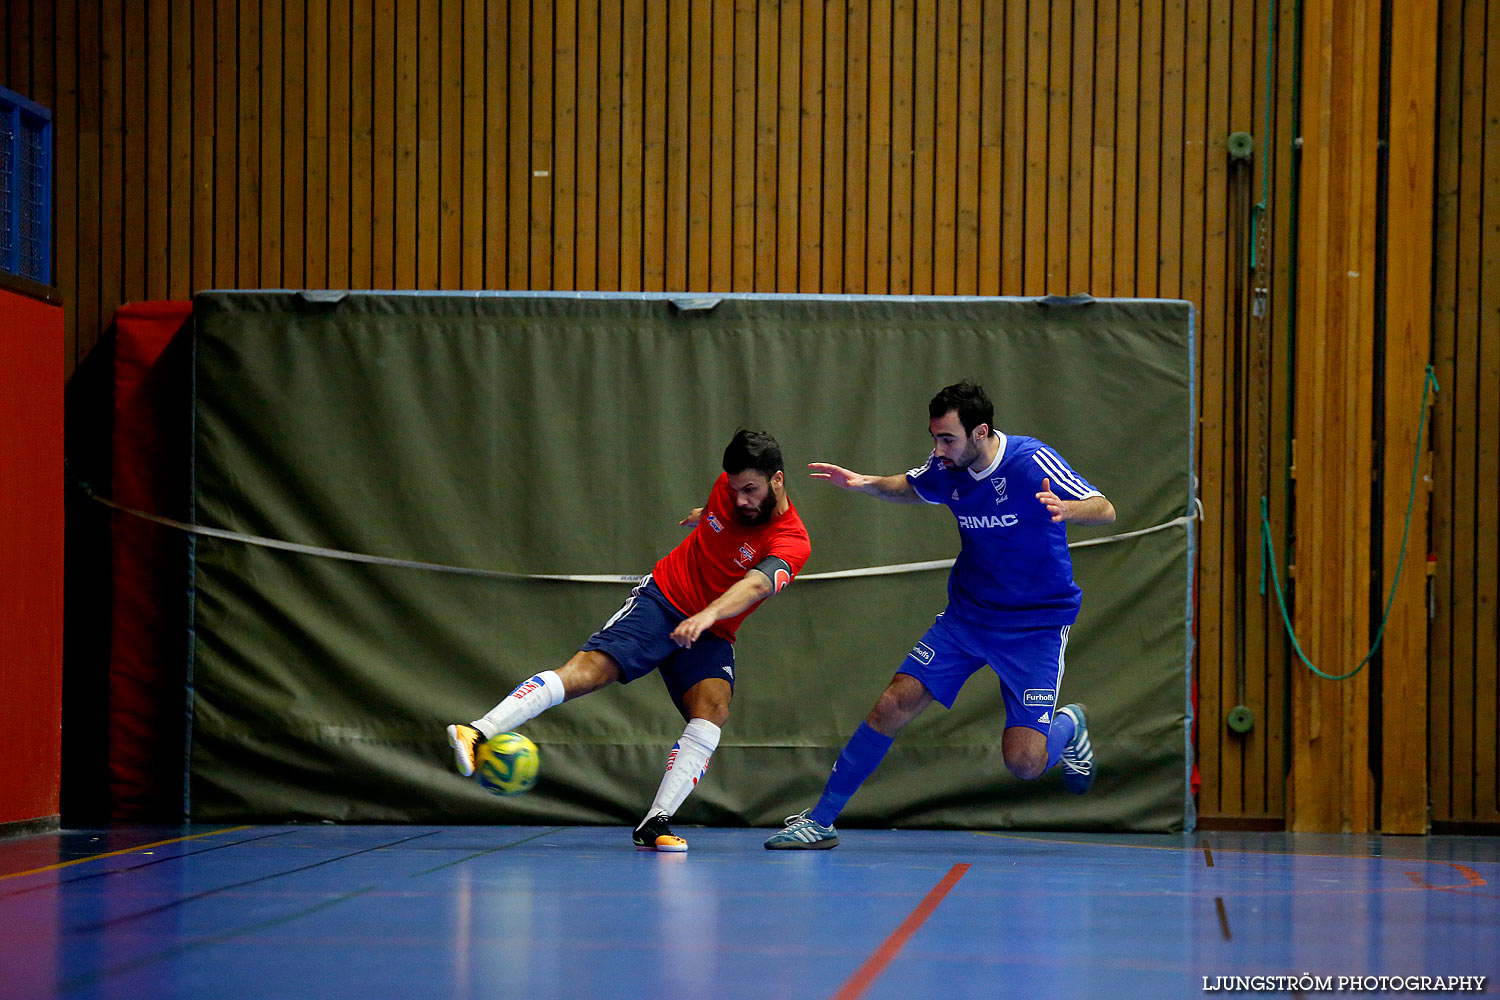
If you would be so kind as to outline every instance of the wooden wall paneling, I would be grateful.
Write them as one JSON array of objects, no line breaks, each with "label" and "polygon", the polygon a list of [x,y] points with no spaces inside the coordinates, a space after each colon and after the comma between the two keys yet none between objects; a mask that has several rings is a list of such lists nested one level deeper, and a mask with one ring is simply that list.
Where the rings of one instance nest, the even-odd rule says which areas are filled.
[{"label": "wooden wall paneling", "polygon": [[1477,573],[1474,493],[1477,471],[1477,353],[1475,340],[1480,320],[1483,233],[1484,49],[1471,43],[1482,36],[1487,6],[1482,0],[1464,0],[1462,33],[1466,41],[1462,53],[1459,206],[1454,367],[1449,383],[1442,383],[1451,411],[1451,446],[1453,457],[1450,482],[1436,484],[1437,491],[1450,490],[1455,500],[1451,521],[1452,529],[1448,567],[1452,582],[1450,611],[1451,701],[1451,819],[1472,820],[1477,817],[1474,782],[1476,670],[1474,584]]},{"label": "wooden wall paneling", "polygon": [[96,338],[108,325],[122,298],[125,265],[122,258],[127,239],[123,228],[126,214],[124,176],[126,156],[125,132],[126,78],[124,62],[125,14],[123,0],[103,0],[98,22],[100,37],[100,149],[97,169],[99,173],[99,226],[93,253],[97,255],[99,263],[99,290]]},{"label": "wooden wall paneling", "polygon": [[[716,87],[714,56],[715,9],[710,5],[690,6],[689,71],[690,82],[687,136],[688,173],[687,185],[688,247],[684,287],[699,292],[712,290],[714,177],[714,158],[719,139],[713,128],[714,99],[721,92],[728,97],[727,76],[723,88]],[[723,124],[727,127],[732,118],[732,112]]]},{"label": "wooden wall paneling", "polygon": [[[1246,349],[1244,362],[1246,491],[1240,501],[1245,517],[1233,528],[1242,534],[1246,561],[1243,600],[1245,609],[1246,703],[1255,712],[1258,725],[1243,736],[1244,797],[1243,810],[1250,815],[1267,815],[1267,786],[1273,775],[1266,756],[1267,618],[1272,604],[1259,596],[1257,553],[1261,538],[1259,501],[1268,488],[1270,453],[1263,448],[1265,426],[1270,417],[1266,400],[1268,369],[1264,331],[1250,314],[1254,282],[1250,264],[1255,237],[1253,208],[1247,215],[1243,246]],[[1264,67],[1265,35],[1264,0],[1234,12],[1232,127],[1252,133],[1255,143],[1249,178],[1252,205],[1260,199],[1262,172],[1267,152],[1263,108],[1265,88]]]},{"label": "wooden wall paneling", "polygon": [[842,226],[842,275],[836,288],[840,292],[858,294],[865,290],[868,229],[868,195],[871,82],[870,77],[870,3],[866,0],[849,0],[844,38],[845,48],[845,98],[843,186],[843,214],[838,223]]},{"label": "wooden wall paneling", "polygon": [[78,360],[76,346],[79,340],[77,305],[81,291],[77,275],[79,151],[78,58],[79,52],[77,0],[57,0],[53,5],[54,36],[57,41],[57,53],[54,62],[56,80],[54,148],[55,154],[54,283],[62,289],[65,298],[64,319],[64,376],[70,378]]},{"label": "wooden wall paneling", "polygon": [[470,260],[463,242],[466,152],[466,113],[469,95],[467,74],[472,62],[477,68],[477,60],[467,60],[465,28],[468,4],[441,3],[440,73],[441,81],[441,123],[438,140],[439,182],[438,210],[440,219],[439,258],[437,287],[450,291],[465,287],[465,269]]},{"label": "wooden wall paneling", "polygon": [[708,133],[694,141],[707,142],[709,179],[705,213],[709,219],[708,246],[708,273],[702,287],[708,291],[725,292],[734,289],[735,224],[735,170],[737,111],[736,74],[744,61],[734,45],[737,16],[734,0],[713,0],[709,47],[706,54],[710,87]]},{"label": "wooden wall paneling", "polygon": [[632,0],[625,5],[621,28],[621,119],[620,248],[619,289],[638,290],[643,288],[642,218],[644,191],[643,157],[644,123],[644,8],[640,0]]},{"label": "wooden wall paneling", "polygon": [[[1248,595],[1250,554],[1253,550],[1251,526],[1258,523],[1258,494],[1253,493],[1256,431],[1252,424],[1252,376],[1254,355],[1243,297],[1237,306],[1233,297],[1237,283],[1247,295],[1250,214],[1239,200],[1246,184],[1254,201],[1255,159],[1237,169],[1227,156],[1227,133],[1238,130],[1256,131],[1250,116],[1253,82],[1251,63],[1254,5],[1231,4],[1226,12],[1224,28],[1227,43],[1220,75],[1227,83],[1226,103],[1221,106],[1222,126],[1213,133],[1219,140],[1211,155],[1224,169],[1227,187],[1222,296],[1223,300],[1221,333],[1226,345],[1226,366],[1225,424],[1232,426],[1231,441],[1240,446],[1242,492],[1235,493],[1234,468],[1227,461],[1221,485],[1226,497],[1223,509],[1234,514],[1221,527],[1225,559],[1223,576],[1225,656],[1234,669],[1235,687],[1224,692],[1224,707],[1252,703],[1256,673],[1263,668],[1256,658],[1255,609]],[[1251,812],[1256,733],[1234,734],[1226,729],[1223,737],[1234,754],[1236,813]],[[1236,633],[1235,608],[1241,601],[1244,618],[1244,640],[1242,648]],[[1246,561],[1241,578],[1235,575],[1234,552],[1242,544]],[[1237,370],[1241,385],[1241,409],[1234,410],[1233,386]],[[1236,341],[1235,323],[1242,324]]]},{"label": "wooden wall paneling", "polygon": [[789,0],[779,7],[778,69],[776,83],[777,103],[776,180],[772,197],[774,201],[776,225],[775,245],[775,292],[797,292],[798,242],[798,208],[801,123],[801,9],[796,0]]},{"label": "wooden wall paneling", "polygon": [[664,160],[665,171],[663,244],[665,251],[663,287],[669,291],[702,290],[702,285],[692,286],[689,282],[690,233],[695,221],[690,200],[692,154],[697,143],[691,125],[692,117],[698,105],[706,103],[708,92],[698,88],[692,74],[692,56],[693,30],[691,6],[687,0],[672,0],[667,9],[666,23],[663,27],[666,88],[663,103],[666,114]]},{"label": "wooden wall paneling", "polygon": [[[1250,311],[1255,286],[1250,264],[1256,231],[1253,207],[1245,220],[1244,244],[1245,346],[1245,493],[1240,502],[1246,516],[1235,527],[1245,544],[1245,701],[1261,719],[1266,711],[1266,622],[1272,601],[1263,601],[1259,593],[1260,499],[1265,494],[1271,456],[1262,449],[1269,412],[1266,405],[1265,340]],[[1232,49],[1234,86],[1229,124],[1253,135],[1257,145],[1250,163],[1251,203],[1260,200],[1260,174],[1266,155],[1265,116],[1261,112],[1265,90],[1265,19],[1261,2],[1235,8]],[[1264,723],[1244,735],[1245,814],[1266,815],[1266,785],[1269,779]]]},{"label": "wooden wall paneling", "polygon": [[[1373,317],[1375,181],[1376,73],[1379,62],[1378,1],[1338,4],[1316,0],[1303,6],[1306,29],[1302,78],[1309,94],[1324,97],[1304,104],[1303,217],[1299,227],[1298,330],[1323,330],[1323,337],[1298,338],[1296,436],[1301,454],[1348,456],[1341,464],[1320,466],[1321,475],[1299,477],[1297,500],[1297,600],[1294,623],[1310,659],[1327,671],[1351,669],[1369,643],[1369,548],[1371,344],[1366,332]],[[1373,823],[1368,747],[1369,673],[1330,682],[1299,670],[1293,676],[1292,768],[1287,811],[1288,827],[1295,831],[1367,831]]]},{"label": "wooden wall paneling", "polygon": [[868,80],[869,109],[866,166],[866,215],[863,290],[871,294],[884,294],[890,290],[891,214],[892,140],[892,0],[872,0],[869,7]]},{"label": "wooden wall paneling", "polygon": [[1429,551],[1434,558],[1429,581],[1432,618],[1429,623],[1428,684],[1428,778],[1432,820],[1451,820],[1454,815],[1452,796],[1452,729],[1451,696],[1454,667],[1451,632],[1453,519],[1456,500],[1452,487],[1454,411],[1450,401],[1456,362],[1457,274],[1461,165],[1463,50],[1463,0],[1444,0],[1440,3],[1435,174],[1433,298],[1433,364],[1440,391],[1432,401],[1430,431],[1432,448],[1430,544]]},{"label": "wooden wall paneling", "polygon": [[282,39],[282,117],[279,127],[281,154],[279,185],[281,192],[282,216],[278,227],[281,247],[280,285],[287,288],[305,288],[307,250],[306,246],[308,161],[307,154],[307,103],[311,91],[306,82],[308,29],[304,0],[283,0]]},{"label": "wooden wall paneling", "polygon": [[1006,149],[1005,108],[1005,51],[1010,42],[1005,21],[1006,0],[981,0],[978,28],[980,49],[978,159],[977,247],[977,293],[983,295],[997,295],[1001,286],[1002,254],[1002,195]]},{"label": "wooden wall paneling", "polygon": [[776,197],[778,141],[777,123],[779,58],[778,53],[779,25],[774,5],[762,3],[756,8],[756,77],[753,91],[755,103],[755,168],[753,189],[747,194],[754,210],[754,234],[752,242],[754,261],[752,289],[756,291],[774,291],[776,286],[776,246],[777,230]]},{"label": "wooden wall paneling", "polygon": [[1233,815],[1243,811],[1242,740],[1226,728],[1226,714],[1239,700],[1235,642],[1232,531],[1241,513],[1229,488],[1235,420],[1231,410],[1232,387],[1227,383],[1233,360],[1222,298],[1227,287],[1228,192],[1226,152],[1223,139],[1228,130],[1229,0],[1216,0],[1208,7],[1205,124],[1205,226],[1202,309],[1199,316],[1203,366],[1200,411],[1200,490],[1207,520],[1200,535],[1199,606],[1203,613],[1199,621],[1200,707],[1198,719],[1202,777],[1214,812]]},{"label": "wooden wall paneling", "polygon": [[[1293,138],[1297,133],[1291,100],[1298,71],[1294,14],[1298,0],[1270,0],[1277,4],[1276,97],[1273,123],[1276,164],[1273,201],[1271,314],[1272,318],[1272,419],[1270,449],[1275,456],[1268,507],[1272,538],[1277,541],[1277,553],[1284,552],[1290,514],[1286,470],[1291,458],[1286,449],[1291,432],[1289,371],[1291,339],[1290,291],[1293,274],[1292,192],[1294,155]],[[1287,739],[1286,720],[1290,670],[1302,668],[1290,656],[1289,642],[1267,577],[1266,611],[1269,656],[1265,736],[1269,771],[1267,812],[1280,817],[1285,815]]]},{"label": "wooden wall paneling", "polygon": [[1381,705],[1371,724],[1380,726],[1380,829],[1387,833],[1421,834],[1427,832],[1427,611],[1424,544],[1402,546],[1408,502],[1414,526],[1426,527],[1429,495],[1424,487],[1411,497],[1410,467],[1419,456],[1417,437],[1432,329],[1432,260],[1435,116],[1431,95],[1436,91],[1438,0],[1415,0],[1391,9],[1387,247],[1400,248],[1387,254],[1384,379],[1382,571],[1378,593],[1388,594],[1400,572],[1380,650]]},{"label": "wooden wall paneling", "polygon": [[846,214],[846,172],[848,149],[846,142],[848,73],[847,33],[849,18],[846,2],[829,5],[824,24],[822,174],[819,186],[821,209],[820,229],[822,244],[818,290],[827,293],[843,292],[845,275],[844,252]]},{"label": "wooden wall paneling", "polygon": [[574,247],[574,288],[592,290],[598,287],[598,265],[599,117],[601,104],[599,86],[600,60],[599,12],[595,0],[582,0],[577,9],[578,28],[576,104],[577,108],[575,168]]},{"label": "wooden wall paneling", "polygon": [[1181,246],[1181,283],[1178,292],[1201,312],[1203,301],[1204,260],[1207,237],[1204,227],[1209,124],[1207,102],[1208,77],[1212,68],[1209,64],[1209,10],[1206,4],[1191,3],[1187,7],[1183,30],[1182,177],[1181,224],[1177,239]]},{"label": "wooden wall paneling", "polygon": [[532,139],[531,110],[531,9],[528,1],[510,5],[508,24],[509,59],[507,64],[509,73],[508,94],[509,108],[505,125],[509,137],[507,162],[508,172],[507,204],[508,210],[504,231],[508,237],[508,271],[504,288],[523,289],[528,287],[531,270],[529,247],[530,238],[531,184],[530,144]]},{"label": "wooden wall paneling", "polygon": [[77,340],[73,364],[81,363],[97,342],[100,334],[101,296],[100,237],[102,217],[102,189],[101,156],[103,149],[102,73],[100,33],[102,0],[79,0],[77,8],[77,84],[76,101],[77,125],[76,212],[75,243],[72,256],[76,261],[77,291],[75,301]]},{"label": "wooden wall paneling", "polygon": [[1230,211],[1231,171],[1225,141],[1232,128],[1233,0],[1214,0],[1210,8],[1210,61],[1214,69],[1209,78],[1205,213],[1211,238],[1205,264],[1204,356],[1212,354],[1218,365],[1218,448],[1213,480],[1214,505],[1218,513],[1212,540],[1204,547],[1217,553],[1215,582],[1218,674],[1220,678],[1218,712],[1212,722],[1221,747],[1220,776],[1223,811],[1236,815],[1244,813],[1245,740],[1226,728],[1227,712],[1241,701],[1235,614],[1234,534],[1247,516],[1243,497],[1233,494],[1233,450],[1236,435],[1244,432],[1233,406],[1233,374],[1236,362],[1228,301],[1232,289],[1234,252],[1230,241],[1242,238],[1231,230],[1235,214]]},{"label": "wooden wall paneling", "polygon": [[395,0],[393,57],[394,101],[391,109],[393,144],[393,185],[389,188],[376,190],[376,196],[390,198],[392,216],[391,275],[389,288],[416,289],[418,274],[419,230],[428,229],[423,213],[419,155],[420,130],[424,109],[420,103],[422,88],[420,84],[421,61],[420,50],[431,29],[426,26],[430,19],[423,16],[423,0]]},{"label": "wooden wall paneling", "polygon": [[915,44],[915,0],[893,0],[891,24],[890,131],[890,203],[887,293],[900,295],[912,293],[913,219],[913,155],[914,151],[913,92]]},{"label": "wooden wall paneling", "polygon": [[225,68],[234,79],[234,88],[220,88],[236,98],[236,124],[221,135],[234,157],[233,169],[215,179],[231,194],[236,215],[236,244],[226,248],[226,259],[222,269],[227,280],[220,280],[219,288],[256,288],[260,285],[261,243],[261,135],[260,116],[264,106],[261,94],[261,31],[260,10],[234,3],[225,3],[219,10],[220,18],[239,18],[239,39],[228,48],[237,63]]},{"label": "wooden wall paneling", "polygon": [[558,0],[554,16],[554,134],[552,142],[553,180],[552,217],[554,258],[552,284],[556,289],[572,290],[578,287],[576,277],[578,152],[578,30],[579,14],[577,0]]},{"label": "wooden wall paneling", "polygon": [[1069,183],[1068,272],[1059,282],[1068,293],[1089,291],[1092,266],[1092,198],[1094,154],[1093,140],[1095,87],[1094,66],[1098,41],[1095,34],[1095,0],[1075,0],[1072,39],[1070,92],[1072,96]]},{"label": "wooden wall paneling", "polygon": [[32,16],[29,50],[31,62],[31,85],[32,99],[43,106],[53,110],[55,115],[57,87],[56,70],[57,42],[55,34],[55,4],[50,2],[35,2]]},{"label": "wooden wall paneling", "polygon": [[[1199,378],[1198,470],[1200,478],[1199,496],[1207,497],[1208,484],[1205,480],[1210,464],[1216,477],[1218,461],[1211,461],[1211,453],[1222,425],[1218,410],[1220,369],[1204,353],[1203,319],[1205,254],[1204,205],[1208,118],[1207,105],[1208,76],[1210,72],[1208,27],[1209,15],[1206,5],[1192,4],[1188,10],[1185,29],[1184,134],[1184,186],[1182,239],[1184,250],[1182,295],[1196,306]],[[1202,783],[1199,802],[1200,815],[1222,814],[1219,758],[1221,753],[1218,656],[1209,652],[1217,649],[1217,631],[1210,647],[1203,633],[1210,617],[1218,619],[1217,609],[1210,613],[1210,600],[1217,602],[1217,562],[1209,560],[1205,547],[1209,538],[1206,521],[1196,524],[1197,540],[1198,603],[1195,626],[1198,638],[1194,667],[1198,696],[1196,748]],[[1207,568],[1214,568],[1211,580],[1215,585],[1212,593],[1204,586]],[[1220,504],[1213,503],[1212,516],[1218,516]],[[1210,507],[1205,501],[1205,518],[1210,516]]]},{"label": "wooden wall paneling", "polygon": [[1113,240],[1115,201],[1115,175],[1119,165],[1116,149],[1118,50],[1118,0],[1095,0],[1094,80],[1093,91],[1094,118],[1091,139],[1092,157],[1090,223],[1091,265],[1084,287],[1094,296],[1105,297],[1113,295]]},{"label": "wooden wall paneling", "polygon": [[952,174],[956,200],[955,211],[954,286],[950,291],[967,295],[980,294],[978,269],[979,257],[981,166],[980,121],[983,79],[983,45],[982,0],[961,0],[957,14],[958,100],[954,150],[955,166]]},{"label": "wooden wall paneling", "polygon": [[[258,270],[254,279],[243,287],[282,287],[282,197],[284,192],[282,170],[283,140],[283,84],[282,71],[285,48],[282,26],[285,0],[269,0],[260,11],[256,26],[259,49],[256,83],[259,92],[241,90],[242,122],[248,112],[259,131],[257,177],[258,206],[252,206],[258,238],[248,251],[258,258]],[[254,51],[247,53],[242,47],[242,75],[246,67],[245,58],[255,59]],[[256,14],[253,8],[248,15],[252,20]],[[247,251],[242,238],[241,253]]]},{"label": "wooden wall paneling", "polygon": [[556,166],[554,152],[554,39],[553,30],[554,4],[549,0],[533,0],[531,19],[531,75],[530,140],[527,169],[529,200],[529,243],[530,265],[529,281],[524,287],[535,289],[553,289],[553,201]]},{"label": "wooden wall paneling", "polygon": [[1115,150],[1115,204],[1113,295],[1137,294],[1135,275],[1137,225],[1140,77],[1139,42],[1142,0],[1118,0],[1118,27]]},{"label": "wooden wall paneling", "polygon": [[418,0],[415,10],[415,30],[414,119],[410,126],[413,143],[415,199],[400,215],[412,219],[411,248],[405,252],[414,255],[408,283],[400,287],[433,290],[440,287],[443,222],[441,207],[442,185],[443,103],[443,68],[442,31],[443,9],[453,7],[438,0]]},{"label": "wooden wall paneling", "polygon": [[[350,0],[350,129],[351,133],[348,247],[350,288],[369,289],[374,287],[376,223],[384,220],[380,209],[384,206],[390,188],[382,188],[380,201],[376,199],[377,135],[384,135],[388,116],[377,116],[376,107],[392,85],[387,64],[383,63],[378,80],[375,73],[378,44],[383,51],[389,39],[391,9],[381,0],[372,6]],[[389,175],[389,159],[380,162],[381,172]]]},{"label": "wooden wall paneling", "polygon": [[1480,285],[1483,297],[1475,345],[1477,460],[1474,481],[1475,565],[1474,607],[1475,611],[1475,817],[1481,822],[1493,823],[1500,819],[1500,762],[1497,758],[1497,741],[1500,737],[1500,693],[1497,688],[1500,658],[1497,654],[1497,609],[1500,605],[1497,534],[1500,529],[1500,442],[1500,221],[1500,155],[1496,155],[1496,133],[1500,131],[1500,12],[1489,9],[1486,23],[1485,150],[1482,175],[1484,228]]},{"label": "wooden wall paneling", "polygon": [[238,284],[238,248],[239,244],[237,171],[239,162],[238,71],[239,7],[231,0],[217,0],[214,21],[214,124],[212,192],[214,205],[211,227],[213,246],[211,280],[203,283],[201,287],[232,288]]},{"label": "wooden wall paneling", "polygon": [[959,187],[958,180],[960,109],[964,97],[961,73],[964,67],[960,59],[960,5],[958,0],[940,0],[938,7],[936,49],[936,115],[932,179],[933,223],[932,289],[936,294],[954,295],[957,278]]},{"label": "wooden wall paneling", "polygon": [[[1176,298],[1181,296],[1183,259],[1187,252],[1183,244],[1184,152],[1185,18],[1184,0],[1165,0],[1163,7],[1161,90],[1160,200],[1158,228],[1158,296]],[[1237,77],[1237,89],[1248,90],[1251,82]]]},{"label": "wooden wall paneling", "polygon": [[148,189],[147,142],[147,118],[148,94],[146,68],[146,6],[139,1],[121,4],[119,16],[124,29],[122,35],[106,36],[105,43],[121,63],[120,91],[112,98],[120,104],[121,133],[119,139],[123,157],[116,170],[111,168],[111,184],[118,175],[120,208],[120,241],[113,252],[118,256],[120,283],[114,304],[145,299],[147,257],[150,251],[146,221],[148,202],[154,211],[165,207],[157,194]]},{"label": "wooden wall paneling", "polygon": [[937,107],[951,98],[938,92],[938,59],[937,0],[916,0],[913,12],[913,45],[911,97],[912,132],[911,181],[911,243],[909,255],[910,280],[909,291],[915,294],[932,294],[936,246],[935,177],[936,123],[941,113]]},{"label": "wooden wall paneling", "polygon": [[752,0],[734,0],[734,55],[733,110],[734,118],[731,225],[732,256],[729,287],[735,291],[755,288],[757,266],[756,239],[760,224],[756,196],[761,149],[759,112],[763,101],[757,86],[765,56],[758,47],[764,15]]},{"label": "wooden wall paneling", "polygon": [[193,181],[193,133],[195,117],[193,90],[196,63],[211,62],[206,51],[201,59],[193,51],[193,8],[183,0],[171,0],[164,15],[168,68],[168,167],[169,213],[167,231],[170,246],[162,296],[181,300],[191,294],[194,192]]},{"label": "wooden wall paneling", "polygon": [[137,79],[144,89],[132,98],[132,104],[139,107],[141,133],[138,140],[143,146],[143,177],[137,180],[136,195],[129,200],[141,204],[140,235],[143,245],[139,298],[161,301],[167,297],[169,284],[168,274],[171,245],[172,194],[169,185],[171,147],[169,126],[171,59],[168,0],[151,0],[136,15],[139,22],[141,56]]},{"label": "wooden wall paneling", "polygon": [[1029,96],[1027,61],[1030,44],[1028,0],[1004,0],[1003,132],[998,140],[1002,146],[1001,237],[1001,278],[999,288],[1011,294],[1021,294],[1024,288],[1026,236],[1026,181],[1029,150],[1026,125]]},{"label": "wooden wall paneling", "polygon": [[329,0],[307,0],[305,12],[306,23],[304,96],[305,112],[305,216],[303,230],[303,286],[317,289],[328,288],[329,129],[328,124],[331,83],[329,68]]},{"label": "wooden wall paneling", "polygon": [[669,8],[661,3],[647,3],[646,8],[642,118],[643,122],[642,177],[643,190],[641,239],[642,255],[642,278],[639,287],[649,291],[663,291],[666,287],[668,232],[667,191],[667,138],[669,98],[667,82]]},{"label": "wooden wall paneling", "polygon": [[608,290],[620,288],[620,235],[622,104],[622,30],[620,9],[617,4],[601,3],[600,8],[600,53],[599,86],[600,99],[598,165],[598,213],[597,288]]},{"label": "wooden wall paneling", "polygon": [[823,88],[825,31],[823,0],[802,0],[801,25],[800,133],[799,137],[800,159],[797,204],[797,292],[814,293],[822,291],[822,205],[824,149],[823,144],[824,97]]},{"label": "wooden wall paneling", "polygon": [[[324,280],[329,288],[343,289],[352,287],[349,244],[353,191],[352,162],[355,145],[352,110],[353,49],[350,0],[326,0],[328,17],[327,128],[326,188],[327,194]],[[482,204],[482,198],[476,196],[472,202],[476,209]],[[476,37],[483,37],[476,29]]]},{"label": "wooden wall paneling", "polygon": [[1144,0],[1140,22],[1139,121],[1137,192],[1136,249],[1137,254],[1135,292],[1137,296],[1150,297],[1158,295],[1160,282],[1160,263],[1159,258],[1162,185],[1161,168],[1163,38],[1164,5],[1168,0]]},{"label": "wooden wall paneling", "polygon": [[4,24],[7,30],[8,44],[0,45],[0,77],[11,90],[29,90],[29,67],[27,63],[30,47],[27,43],[31,28],[29,21],[30,10],[29,3],[12,0],[4,9]]},{"label": "wooden wall paneling", "polygon": [[[373,19],[373,45],[371,50],[370,85],[373,95],[370,109],[371,131],[370,160],[370,219],[368,239],[363,241],[369,248],[369,288],[390,289],[396,287],[396,215],[398,210],[410,213],[413,201],[400,201],[401,195],[396,189],[397,165],[397,33],[397,0],[376,0]],[[355,223],[355,272],[359,272],[361,234],[356,210]],[[355,38],[359,37],[357,20]]]},{"label": "wooden wall paneling", "polygon": [[1042,73],[1047,90],[1044,161],[1046,197],[1038,212],[1045,218],[1045,242],[1037,245],[1045,250],[1045,274],[1040,292],[1066,294],[1069,274],[1069,212],[1070,208],[1069,187],[1072,160],[1070,111],[1074,97],[1071,90],[1072,72],[1072,15],[1076,0],[1059,0],[1051,5],[1051,21],[1048,37],[1050,51]]},{"label": "wooden wall paneling", "polygon": [[1024,278],[1020,289],[1021,295],[1046,295],[1046,249],[1047,245],[1049,136],[1047,132],[1048,112],[1050,0],[1031,0],[1027,16],[1027,46],[1024,60],[1026,99],[1023,115],[1017,121],[1025,136],[1024,191],[1022,205],[1023,241],[1018,248],[1023,255]]}]

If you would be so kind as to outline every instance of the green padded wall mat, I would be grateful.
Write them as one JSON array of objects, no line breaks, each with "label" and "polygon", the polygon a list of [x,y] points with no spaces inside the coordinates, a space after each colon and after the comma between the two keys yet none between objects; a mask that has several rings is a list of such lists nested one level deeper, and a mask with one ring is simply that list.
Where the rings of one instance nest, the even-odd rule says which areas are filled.
[{"label": "green padded wall mat", "polygon": [[771,825],[812,803],[844,742],[945,601],[945,569],[824,580],[820,573],[953,558],[959,541],[947,509],[885,504],[807,478],[806,463],[829,460],[859,471],[892,475],[923,462],[930,449],[925,405],[939,387],[969,376],[990,390],[1000,430],[1041,437],[1114,501],[1118,523],[1069,531],[1072,542],[1158,530],[1072,551],[1085,605],[1070,638],[1062,699],[1087,703],[1100,776],[1091,795],[1068,796],[1055,773],[1026,784],[1006,773],[999,748],[1005,718],[997,680],[987,669],[970,679],[952,712],[936,705],[908,728],[841,818],[841,825],[1177,830],[1192,826],[1188,749],[1193,473],[1193,311],[1185,301],[1105,300],[1074,304],[1008,299],[758,296],[686,301],[645,295],[225,292],[195,297],[194,520],[224,532],[427,564],[516,574],[499,577],[351,561],[210,535],[194,538],[190,815],[197,820],[633,823],[648,805],[682,722],[656,676],[564,704],[523,728],[541,747],[541,781],[527,795],[497,800],[451,772],[444,725],[477,717],[533,672],[558,666],[623,603],[630,585],[535,579],[537,575],[640,575],[684,535],[677,521],[708,495],[725,444],[739,425],[768,429],[783,445],[790,494],[812,534],[813,555],[799,581],[756,611],[740,630],[733,711],[706,777],[676,817],[682,823]]}]

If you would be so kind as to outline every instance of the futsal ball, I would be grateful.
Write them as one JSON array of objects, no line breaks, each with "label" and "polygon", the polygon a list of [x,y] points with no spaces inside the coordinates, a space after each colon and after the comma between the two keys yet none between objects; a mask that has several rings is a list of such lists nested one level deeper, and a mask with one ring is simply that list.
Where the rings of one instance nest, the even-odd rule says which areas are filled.
[{"label": "futsal ball", "polygon": [[486,791],[499,796],[510,796],[522,794],[534,786],[538,777],[539,755],[535,744],[526,736],[513,732],[505,732],[481,743],[478,748],[475,772],[475,778]]}]

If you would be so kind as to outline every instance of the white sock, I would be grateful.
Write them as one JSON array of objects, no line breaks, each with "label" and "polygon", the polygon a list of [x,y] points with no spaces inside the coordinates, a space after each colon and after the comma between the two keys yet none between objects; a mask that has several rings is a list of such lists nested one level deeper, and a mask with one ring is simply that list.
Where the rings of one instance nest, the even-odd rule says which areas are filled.
[{"label": "white sock", "polygon": [[548,670],[540,673],[522,683],[503,700],[481,718],[473,722],[472,726],[489,739],[500,733],[514,730],[522,724],[563,701],[565,694],[562,682],[555,672]]},{"label": "white sock", "polygon": [[721,734],[721,728],[703,719],[695,718],[689,721],[682,735],[669,755],[665,773],[647,816],[661,814],[670,818],[682,804],[705,772],[711,756],[718,746]]}]

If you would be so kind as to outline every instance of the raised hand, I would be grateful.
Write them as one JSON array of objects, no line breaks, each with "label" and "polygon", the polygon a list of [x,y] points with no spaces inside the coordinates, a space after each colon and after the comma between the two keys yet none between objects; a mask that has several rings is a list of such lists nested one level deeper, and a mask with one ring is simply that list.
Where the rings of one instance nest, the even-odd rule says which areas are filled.
[{"label": "raised hand", "polygon": [[839,466],[827,463],[816,462],[809,464],[808,468],[812,470],[810,477],[828,481],[833,485],[843,489],[858,489],[864,486],[869,477],[858,474]]},{"label": "raised hand", "polygon": [[1062,522],[1066,516],[1062,500],[1051,490],[1049,478],[1044,477],[1041,491],[1035,494],[1037,499],[1047,508],[1053,522]]}]

